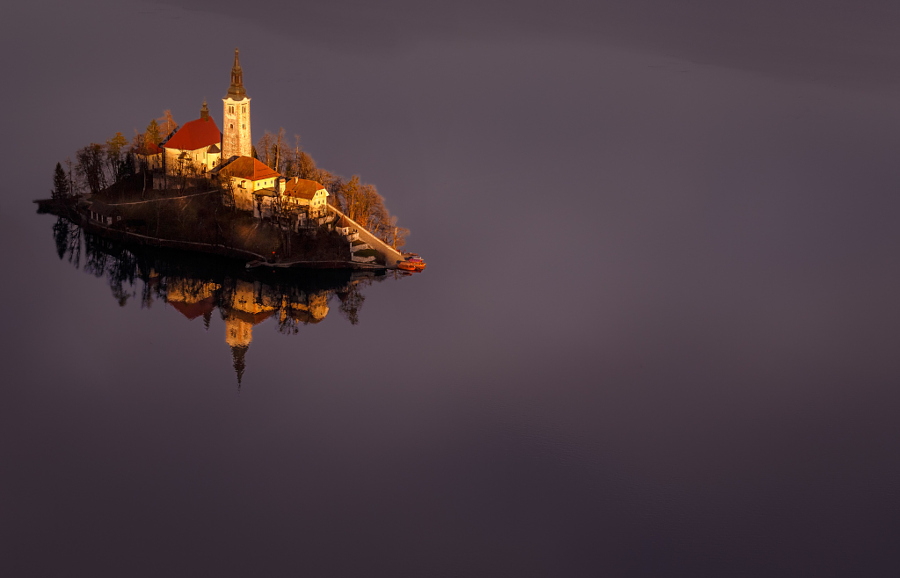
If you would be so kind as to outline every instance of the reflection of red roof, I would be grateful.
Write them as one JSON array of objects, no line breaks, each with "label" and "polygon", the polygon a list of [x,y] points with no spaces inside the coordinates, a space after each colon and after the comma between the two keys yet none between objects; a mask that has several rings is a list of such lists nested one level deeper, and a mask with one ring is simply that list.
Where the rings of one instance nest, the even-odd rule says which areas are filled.
[{"label": "reflection of red roof", "polygon": [[228,176],[252,180],[254,181],[280,176],[278,173],[260,161],[251,157],[243,156],[236,159],[221,169],[221,172]]},{"label": "reflection of red roof", "polygon": [[170,149],[194,150],[210,146],[221,142],[221,134],[212,117],[205,118],[207,119],[202,118],[188,122],[177,131],[163,146]]},{"label": "reflection of red roof", "polygon": [[295,177],[295,178],[288,180],[285,186],[284,194],[288,196],[312,200],[317,191],[324,189],[324,186],[316,181],[304,179],[300,179]]},{"label": "reflection of red roof", "polygon": [[214,297],[211,297],[195,303],[189,303],[173,301],[169,301],[169,304],[190,320],[192,320],[207,313],[211,313],[215,308]]}]

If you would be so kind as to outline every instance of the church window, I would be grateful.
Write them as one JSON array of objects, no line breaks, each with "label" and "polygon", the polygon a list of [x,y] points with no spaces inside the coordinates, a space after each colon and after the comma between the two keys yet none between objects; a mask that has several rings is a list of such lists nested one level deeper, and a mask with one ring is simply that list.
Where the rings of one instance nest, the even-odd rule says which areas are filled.
[{"label": "church window", "polygon": [[234,113],[234,108],[233,106],[229,106],[229,113],[232,114]]},{"label": "church window", "polygon": [[244,124],[242,124],[242,129],[245,129],[246,127],[246,125]]},{"label": "church window", "polygon": [[232,125],[231,123],[229,126],[230,129],[233,129],[234,127],[233,123]]}]

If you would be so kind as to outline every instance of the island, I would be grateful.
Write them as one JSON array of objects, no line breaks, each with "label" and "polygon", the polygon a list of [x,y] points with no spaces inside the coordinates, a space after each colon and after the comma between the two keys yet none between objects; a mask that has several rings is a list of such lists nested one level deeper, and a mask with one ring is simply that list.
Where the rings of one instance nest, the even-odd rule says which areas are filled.
[{"label": "island", "polygon": [[416,254],[402,251],[409,230],[397,225],[397,219],[389,213],[378,190],[355,175],[348,179],[317,167],[311,156],[301,148],[299,135],[291,145],[283,128],[274,134],[266,131],[254,147],[251,139],[250,100],[244,87],[239,52],[236,48],[228,90],[223,100],[223,125],[220,131],[204,99],[197,119],[178,125],[168,109],[128,143],[120,131],[104,143],[93,143],[78,150],[75,159],[56,164],[50,198],[36,201],[39,212],[56,214],[96,235],[128,243],[219,255],[244,261],[247,267],[376,270],[398,269],[410,273],[424,270],[425,262]]}]

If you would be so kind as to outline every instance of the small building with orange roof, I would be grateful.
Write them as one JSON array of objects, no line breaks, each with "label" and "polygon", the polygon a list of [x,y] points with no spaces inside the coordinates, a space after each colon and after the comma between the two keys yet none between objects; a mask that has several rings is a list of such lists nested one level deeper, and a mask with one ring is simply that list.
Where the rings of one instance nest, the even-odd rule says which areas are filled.
[{"label": "small building with orange roof", "polygon": [[213,170],[212,174],[221,176],[229,179],[234,198],[235,207],[241,210],[257,211],[257,207],[266,197],[271,198],[277,196],[276,187],[281,175],[257,159],[246,156],[236,157]]},{"label": "small building with orange roof", "polygon": [[329,194],[323,185],[316,181],[294,177],[289,179],[282,179],[278,187],[279,193],[292,205],[299,207],[305,207],[311,217],[319,216],[325,212],[327,204],[327,198]]},{"label": "small building with orange roof", "polygon": [[139,147],[141,148],[134,149],[134,153],[137,157],[142,166],[144,166],[150,170],[162,169],[162,161],[163,149],[151,142],[145,142]]}]

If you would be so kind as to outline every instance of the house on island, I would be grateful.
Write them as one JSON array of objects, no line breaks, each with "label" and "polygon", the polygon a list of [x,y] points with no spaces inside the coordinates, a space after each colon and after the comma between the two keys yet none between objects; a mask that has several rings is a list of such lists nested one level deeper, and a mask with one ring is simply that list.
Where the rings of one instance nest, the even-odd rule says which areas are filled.
[{"label": "house on island", "polygon": [[164,151],[166,171],[170,174],[204,174],[211,170],[218,165],[222,157],[221,150],[222,134],[215,122],[210,116],[205,99],[202,105],[200,118],[186,123],[175,131],[173,135],[161,145]]},{"label": "house on island", "polygon": [[299,212],[300,224],[305,226],[307,219],[314,219],[324,216],[327,210],[327,199],[329,194],[323,185],[315,181],[296,177],[290,178],[283,177],[277,183],[276,190],[287,206],[302,209]]},{"label": "house on island", "polygon": [[153,171],[161,169],[163,165],[163,149],[159,146],[151,142],[144,142],[141,147],[135,150],[134,152],[141,166]]},{"label": "house on island", "polygon": [[252,211],[256,217],[260,217],[270,210],[271,202],[277,194],[276,187],[281,175],[257,159],[247,156],[240,156],[232,159],[212,170],[211,175],[220,175],[225,178],[233,196],[235,208],[246,211]]}]

